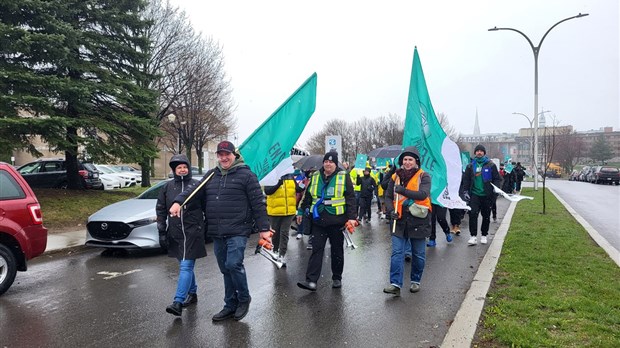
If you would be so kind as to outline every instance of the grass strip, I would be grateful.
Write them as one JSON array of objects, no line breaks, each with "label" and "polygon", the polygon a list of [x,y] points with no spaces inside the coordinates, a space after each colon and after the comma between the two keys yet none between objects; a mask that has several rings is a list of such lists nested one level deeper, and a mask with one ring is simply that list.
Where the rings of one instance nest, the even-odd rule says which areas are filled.
[{"label": "grass strip", "polygon": [[91,214],[108,205],[119,201],[135,197],[148,188],[139,187],[139,186],[108,191],[98,190],[72,190],[50,189],[33,189],[41,206],[44,222],[44,226],[47,227],[50,233],[66,231],[86,228],[87,219]]},{"label": "grass strip", "polygon": [[589,236],[585,230],[550,192],[546,193],[547,213],[542,215],[542,190],[525,189],[523,194],[535,197],[533,201],[525,200],[518,203],[512,220],[486,301],[485,306],[473,347],[620,347],[620,269],[609,257]]}]

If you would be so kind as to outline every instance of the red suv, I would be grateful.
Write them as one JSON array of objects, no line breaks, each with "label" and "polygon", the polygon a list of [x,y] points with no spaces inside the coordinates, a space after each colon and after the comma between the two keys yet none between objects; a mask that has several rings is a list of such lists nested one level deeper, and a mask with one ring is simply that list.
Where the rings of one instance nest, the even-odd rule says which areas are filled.
[{"label": "red suv", "polygon": [[17,271],[27,271],[26,261],[45,252],[47,242],[47,230],[44,226],[40,206],[36,197],[28,184],[18,172],[9,164],[0,161],[0,295],[7,291],[14,281]]}]

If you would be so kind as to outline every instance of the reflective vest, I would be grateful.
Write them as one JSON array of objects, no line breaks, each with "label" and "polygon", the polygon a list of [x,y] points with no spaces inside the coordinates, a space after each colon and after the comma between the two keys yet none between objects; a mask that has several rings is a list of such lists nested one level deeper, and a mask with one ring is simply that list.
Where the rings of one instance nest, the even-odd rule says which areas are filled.
[{"label": "reflective vest", "polygon": [[272,194],[267,196],[267,214],[271,216],[287,216],[296,214],[296,198],[295,181],[292,179],[285,179],[278,189]]},{"label": "reflective vest", "polygon": [[[425,172],[420,168],[416,173],[409,181],[406,187],[407,190],[418,191],[419,189],[419,183],[421,174]],[[402,214],[403,204],[409,198],[403,195],[395,194],[395,202],[398,197],[397,210],[399,218],[402,218]],[[414,202],[419,205],[426,206],[430,213],[432,210],[431,201],[428,196],[423,200],[415,200]],[[400,184],[400,178],[397,174],[393,174],[392,177],[396,185]]]},{"label": "reflective vest", "polygon": [[357,178],[359,174],[358,173],[356,168],[352,168],[349,174],[351,178],[352,183],[354,188],[354,191],[359,192],[361,191],[361,184],[359,185],[357,185]]},{"label": "reflective vest", "polygon": [[380,172],[376,171],[371,171],[371,175],[374,179],[377,187],[378,189],[377,193],[379,197],[383,197],[383,188],[381,187],[379,177],[380,179]]},{"label": "reflective vest", "polygon": [[[325,194],[323,200],[318,207],[319,212],[326,210],[329,214],[336,215],[341,215],[345,213],[345,209],[346,201],[344,195],[346,184],[346,177],[347,173],[344,171],[339,171],[330,181],[328,185],[324,188]],[[312,196],[312,204],[310,209],[311,213],[317,203],[322,196],[323,187],[325,186],[321,175],[319,171],[313,173],[308,190]]]}]

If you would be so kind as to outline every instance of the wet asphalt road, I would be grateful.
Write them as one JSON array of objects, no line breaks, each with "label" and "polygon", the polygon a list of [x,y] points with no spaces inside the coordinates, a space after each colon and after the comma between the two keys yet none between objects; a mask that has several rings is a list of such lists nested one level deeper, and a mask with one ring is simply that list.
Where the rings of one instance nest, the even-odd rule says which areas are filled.
[{"label": "wet asphalt road", "polygon": [[[212,252],[212,245],[208,245],[209,257],[199,260],[196,267],[199,303],[183,311],[182,319],[164,312],[175,292],[178,269],[177,261],[157,253],[134,253],[103,256],[101,249],[81,248],[43,256],[29,262],[29,272],[19,273],[13,287],[0,298],[0,347],[107,347],[119,345],[145,347],[322,347],[343,346],[366,347],[439,347],[462,301],[488,245],[467,246],[467,217],[462,224],[462,233],[448,246],[441,231],[436,248],[427,248],[427,261],[420,292],[413,295],[404,288],[400,297],[384,294],[381,289],[389,284],[389,257],[391,250],[388,225],[376,219],[371,224],[360,227],[353,236],[358,249],[345,251],[345,263],[342,289],[332,289],[329,252],[325,257],[322,277],[317,292],[310,292],[297,288],[296,281],[303,280],[310,251],[306,250],[307,237],[300,241],[291,236],[287,255],[288,267],[278,270],[262,256],[253,254],[257,236],[253,235],[248,244],[245,261],[252,301],[249,314],[240,322],[232,320],[214,324],[210,318],[223,307],[223,282]],[[499,199],[498,216],[500,221],[507,209],[509,201]],[[491,223],[490,240],[500,224]],[[407,263],[405,284],[408,284],[409,267]]]}]

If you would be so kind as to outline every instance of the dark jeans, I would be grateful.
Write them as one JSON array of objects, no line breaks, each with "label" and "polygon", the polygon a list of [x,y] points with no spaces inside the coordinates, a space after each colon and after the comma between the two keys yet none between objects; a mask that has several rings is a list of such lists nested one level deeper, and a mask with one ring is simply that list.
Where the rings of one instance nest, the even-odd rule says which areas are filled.
[{"label": "dark jeans", "polygon": [[497,198],[497,194],[492,194],[491,198],[492,202],[491,209],[493,219],[496,219],[497,217],[497,208],[496,204]]},{"label": "dark jeans", "polygon": [[521,191],[521,186],[522,180],[517,180],[516,183],[516,191],[520,191],[519,192]]},{"label": "dark jeans", "polygon": [[360,208],[358,217],[360,220],[364,217],[366,216],[368,220],[370,220],[372,215],[371,214],[372,196],[368,197],[360,197]]},{"label": "dark jeans", "polygon": [[279,252],[280,256],[285,256],[287,250],[287,246],[289,238],[289,232],[292,219],[293,215],[289,216],[269,216],[269,220],[272,228],[275,232],[272,238],[273,248],[273,252]]},{"label": "dark jeans", "polygon": [[436,224],[439,223],[444,233],[449,233],[450,229],[446,219],[446,214],[447,208],[438,205],[432,204],[431,223],[431,233],[430,240],[436,240]]},{"label": "dark jeans", "polygon": [[469,213],[469,228],[471,236],[477,236],[478,218],[479,212],[482,216],[481,233],[482,236],[486,236],[488,233],[490,222],[491,207],[493,198],[490,196],[479,196],[472,194],[471,199],[469,204],[471,209]]},{"label": "dark jeans", "polygon": [[250,296],[248,287],[246,274],[243,262],[244,258],[244,254],[248,238],[244,236],[232,236],[234,237],[217,238],[213,238],[214,248],[214,253],[220,270],[224,279],[225,295],[224,299],[225,303],[224,307],[232,311],[236,310],[238,303],[242,302],[246,302],[250,300]]},{"label": "dark jeans", "polygon": [[449,209],[450,221],[451,225],[460,225],[462,220],[463,214],[463,209]]},{"label": "dark jeans", "polygon": [[342,232],[342,227],[337,225],[324,227],[312,224],[312,253],[309,260],[305,279],[309,282],[317,282],[321,274],[325,246],[328,239],[330,240],[332,280],[341,280],[344,263],[344,251],[343,246],[344,240],[344,236]]}]

